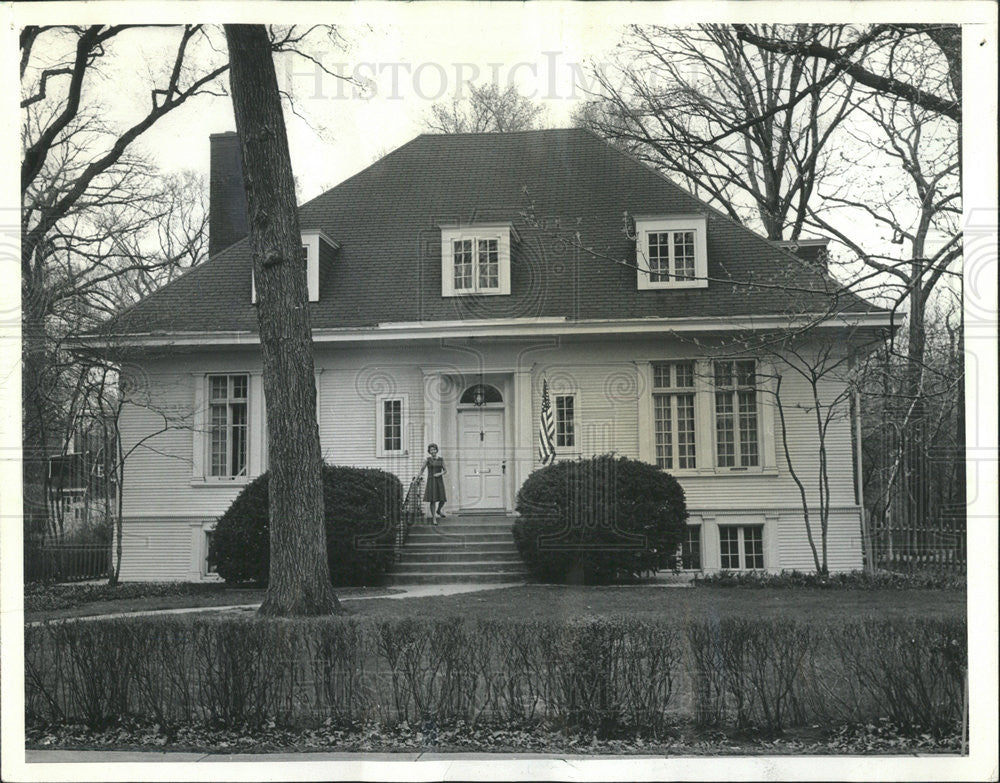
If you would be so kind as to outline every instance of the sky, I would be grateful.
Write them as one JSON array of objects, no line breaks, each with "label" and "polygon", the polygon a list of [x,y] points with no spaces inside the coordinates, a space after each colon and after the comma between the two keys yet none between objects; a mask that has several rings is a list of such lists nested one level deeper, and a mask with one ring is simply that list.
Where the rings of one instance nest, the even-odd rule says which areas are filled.
[{"label": "sky", "polygon": [[[511,84],[544,107],[543,124],[549,127],[569,127],[573,111],[586,97],[589,63],[608,61],[625,28],[621,24],[609,24],[592,14],[576,16],[547,13],[472,13],[457,4],[447,28],[443,14],[412,14],[404,20],[396,13],[337,23],[343,42],[339,48],[315,33],[309,52],[329,70],[352,78],[352,82],[337,79],[302,58],[285,56],[275,59],[279,86],[290,94],[295,112],[285,109],[290,151],[301,200],[308,200],[364,168],[422,132],[432,104],[466,97],[470,84],[498,83],[502,89]],[[166,171],[208,171],[209,134],[235,130],[230,98],[203,95],[172,112],[146,133],[138,144]],[[108,74],[94,89],[107,107],[107,118],[124,124],[147,108],[149,74],[162,68],[177,40],[176,32],[142,30],[122,39]],[[202,46],[192,64],[219,62],[219,54]],[[216,45],[225,45],[220,33],[211,33]]]}]

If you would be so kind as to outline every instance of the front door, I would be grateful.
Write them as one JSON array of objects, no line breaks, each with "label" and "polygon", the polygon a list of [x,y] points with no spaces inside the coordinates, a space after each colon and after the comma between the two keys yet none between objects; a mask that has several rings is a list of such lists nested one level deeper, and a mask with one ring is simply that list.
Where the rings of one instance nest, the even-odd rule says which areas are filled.
[{"label": "front door", "polygon": [[459,448],[461,509],[500,509],[505,507],[504,488],[505,483],[504,438],[504,409],[479,408],[475,409],[463,409],[459,411]]}]

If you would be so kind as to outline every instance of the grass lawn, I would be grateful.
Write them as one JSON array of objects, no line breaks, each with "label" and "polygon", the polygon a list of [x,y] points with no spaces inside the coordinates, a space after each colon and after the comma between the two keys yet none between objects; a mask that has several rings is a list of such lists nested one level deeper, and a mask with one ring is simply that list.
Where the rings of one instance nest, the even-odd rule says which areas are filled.
[{"label": "grass lawn", "polygon": [[964,617],[966,612],[966,594],[965,590],[893,589],[889,590],[725,588],[699,587],[687,589],[650,586],[594,587],[531,585],[521,587],[437,597],[396,600],[375,599],[346,603],[345,608],[354,615],[491,618],[499,616],[525,619],[566,618],[606,615],[626,615],[638,617],[669,616],[679,619],[733,616],[769,616],[821,621],[862,617]]},{"label": "grass lawn", "polygon": [[[678,619],[733,616],[769,616],[821,621],[862,617],[963,617],[966,611],[966,591],[957,589],[843,589],[710,587],[672,588],[657,586],[578,586],[530,585],[426,598],[387,599],[370,597],[401,592],[394,588],[336,588],[349,614],[371,616],[444,617],[516,617],[525,619],[570,618],[607,615],[670,616]],[[25,597],[27,622],[139,611],[252,604],[263,601],[263,589],[236,589],[220,584],[152,585],[124,584],[112,591],[105,586],[63,585]],[[367,596],[362,602],[349,599]]]},{"label": "grass lawn", "polygon": [[[116,588],[109,588],[105,585],[60,585],[43,588],[33,588],[25,597],[25,620],[29,622],[108,614],[169,609],[239,605],[259,603],[264,599],[265,589],[235,589],[222,584],[188,584],[124,583]],[[388,594],[397,591],[388,589],[356,587],[352,588],[337,588],[338,597]]]}]

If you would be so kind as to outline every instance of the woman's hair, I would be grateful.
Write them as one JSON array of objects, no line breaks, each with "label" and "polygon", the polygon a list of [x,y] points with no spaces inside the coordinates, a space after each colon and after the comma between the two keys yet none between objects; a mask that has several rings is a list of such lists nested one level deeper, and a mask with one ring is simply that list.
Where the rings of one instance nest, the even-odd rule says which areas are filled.
[{"label": "woman's hair", "polygon": [[432,443],[427,446],[427,449],[428,453],[433,449],[439,451],[439,447],[436,443]]}]

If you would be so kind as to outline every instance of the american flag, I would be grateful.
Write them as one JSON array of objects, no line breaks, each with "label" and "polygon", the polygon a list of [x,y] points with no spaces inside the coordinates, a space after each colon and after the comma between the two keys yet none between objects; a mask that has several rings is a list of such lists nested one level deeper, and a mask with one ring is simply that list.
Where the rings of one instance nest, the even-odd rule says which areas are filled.
[{"label": "american flag", "polygon": [[549,395],[547,381],[543,380],[542,402],[539,426],[539,457],[543,465],[551,464],[555,457],[555,450],[554,441],[555,429]]}]

